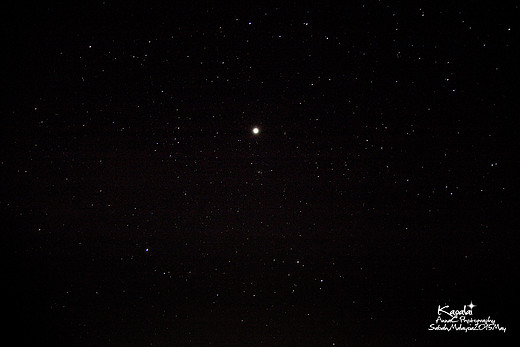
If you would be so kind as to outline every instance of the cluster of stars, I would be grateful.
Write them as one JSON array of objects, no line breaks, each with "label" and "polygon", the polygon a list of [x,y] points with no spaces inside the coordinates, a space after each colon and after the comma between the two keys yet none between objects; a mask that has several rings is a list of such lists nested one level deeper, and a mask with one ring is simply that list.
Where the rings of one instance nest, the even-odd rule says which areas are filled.
[{"label": "cluster of stars", "polygon": [[87,5],[84,9],[47,8],[32,24],[18,22],[19,31],[10,42],[20,39],[19,59],[10,63],[14,78],[5,80],[12,91],[5,104],[5,154],[0,163],[8,188],[0,203],[13,225],[10,248],[24,281],[16,281],[34,301],[23,299],[21,314],[49,318],[42,329],[62,337],[67,344],[190,344],[382,345],[399,332],[400,344],[418,344],[422,333],[420,305],[432,305],[456,293],[484,288],[493,292],[504,280],[493,266],[505,266],[512,252],[506,224],[517,177],[511,179],[512,104],[515,99],[511,66],[518,44],[512,39],[519,7],[492,8],[493,16],[459,4],[433,6],[372,3],[270,7],[256,4],[234,9],[222,5],[181,5],[174,2],[159,8],[146,4],[121,8],[109,3]]}]

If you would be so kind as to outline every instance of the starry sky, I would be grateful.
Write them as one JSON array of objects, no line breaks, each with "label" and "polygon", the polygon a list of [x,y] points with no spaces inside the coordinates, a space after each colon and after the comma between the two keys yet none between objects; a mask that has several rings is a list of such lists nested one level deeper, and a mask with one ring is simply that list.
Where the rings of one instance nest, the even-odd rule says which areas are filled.
[{"label": "starry sky", "polygon": [[441,342],[502,341],[500,333],[450,334],[427,331],[439,305],[460,306],[474,302],[484,317],[491,316],[513,331],[518,327],[510,315],[516,291],[510,282],[518,273],[518,97],[518,2],[506,1],[470,3],[458,1],[365,1],[333,2],[173,2],[169,3],[92,1],[82,5],[59,5],[48,0],[32,6],[21,3],[2,12],[3,64],[1,195],[7,312],[12,327],[24,330],[15,338],[29,344],[46,341],[55,346],[302,345],[324,346],[437,345]]}]

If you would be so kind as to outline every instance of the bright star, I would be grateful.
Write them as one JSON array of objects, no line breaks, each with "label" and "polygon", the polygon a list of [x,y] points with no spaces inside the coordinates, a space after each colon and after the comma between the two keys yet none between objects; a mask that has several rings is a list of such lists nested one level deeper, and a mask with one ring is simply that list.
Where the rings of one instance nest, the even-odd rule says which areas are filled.
[{"label": "bright star", "polygon": [[468,306],[471,310],[472,309],[477,306],[472,303],[472,300]]},{"label": "bright star", "polygon": [[257,135],[257,133],[258,135],[260,131],[258,127],[254,127],[252,130],[253,134]]}]

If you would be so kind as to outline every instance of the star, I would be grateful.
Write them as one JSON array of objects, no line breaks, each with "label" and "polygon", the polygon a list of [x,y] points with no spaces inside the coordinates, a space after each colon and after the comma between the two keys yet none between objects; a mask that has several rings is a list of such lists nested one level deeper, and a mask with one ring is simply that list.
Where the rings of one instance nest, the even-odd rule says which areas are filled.
[{"label": "star", "polygon": [[472,303],[472,300],[468,306],[471,310],[472,309],[477,306]]},{"label": "star", "polygon": [[261,130],[257,127],[254,127],[252,130],[253,134],[258,135],[260,131]]}]

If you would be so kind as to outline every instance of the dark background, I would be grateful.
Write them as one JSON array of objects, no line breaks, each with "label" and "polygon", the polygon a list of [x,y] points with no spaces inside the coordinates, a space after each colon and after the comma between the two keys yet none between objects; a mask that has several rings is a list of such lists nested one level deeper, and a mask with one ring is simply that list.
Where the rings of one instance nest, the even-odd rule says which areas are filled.
[{"label": "dark background", "polygon": [[[342,3],[304,2],[179,3],[90,1],[84,5],[66,6],[48,1],[37,4],[2,5],[3,56],[2,149],[1,161],[3,236],[8,327],[20,345],[89,346],[173,346],[189,344],[242,345],[454,345],[484,343],[503,346],[517,331],[518,225],[518,53],[519,7],[515,1],[451,2],[350,1]],[[461,308],[473,301],[475,318],[494,318],[508,332],[432,332],[427,329],[434,322],[438,304]],[[262,130],[256,137],[251,130],[256,125]]]}]

